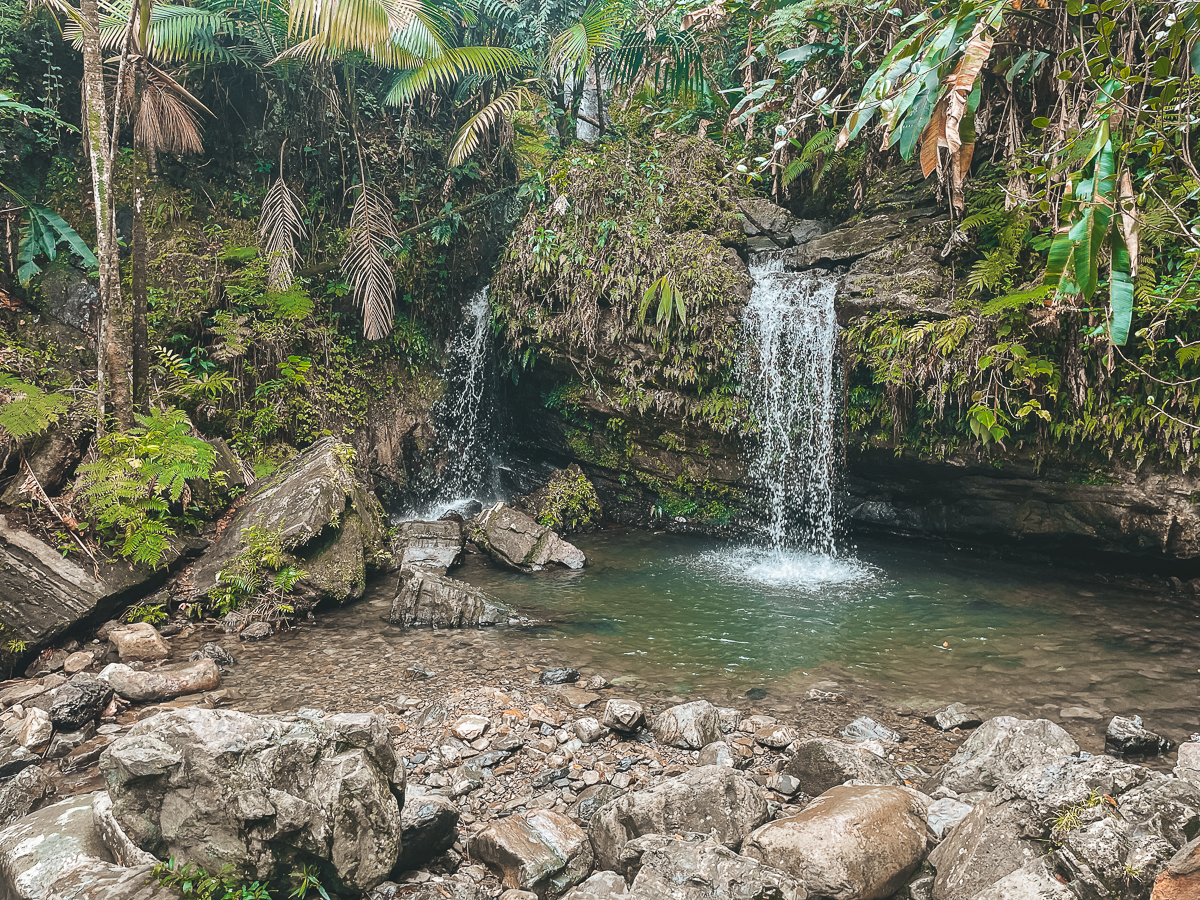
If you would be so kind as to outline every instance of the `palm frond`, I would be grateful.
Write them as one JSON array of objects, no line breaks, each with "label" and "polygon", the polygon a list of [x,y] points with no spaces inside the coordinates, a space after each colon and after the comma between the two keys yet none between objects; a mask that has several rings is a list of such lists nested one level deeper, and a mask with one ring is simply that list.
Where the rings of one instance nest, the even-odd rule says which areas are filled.
[{"label": "palm frond", "polygon": [[405,105],[436,86],[453,83],[468,75],[490,78],[500,74],[514,73],[527,64],[526,58],[516,51],[501,47],[472,46],[468,47],[449,47],[439,56],[416,60],[413,65],[405,66],[393,82],[383,102],[388,105]]},{"label": "palm frond", "polygon": [[172,76],[144,60],[146,72],[138,118],[134,130],[134,141],[148,150],[175,153],[201,153],[203,149],[199,128],[197,109],[208,112],[206,108],[179,84]]},{"label": "palm frond", "polygon": [[260,217],[259,232],[262,248],[270,260],[268,286],[272,291],[285,292],[293,280],[295,262],[297,257],[296,243],[304,238],[306,232],[303,216],[303,205],[298,197],[286,184],[281,167],[279,177],[264,198]]},{"label": "palm frond", "polygon": [[518,85],[511,88],[490,103],[468,121],[459,132],[448,161],[448,166],[453,167],[459,165],[474,152],[483,136],[495,128],[500,121],[522,107],[536,105],[536,99],[527,86]]},{"label": "palm frond", "polygon": [[353,295],[362,313],[364,324],[364,335],[367,340],[379,340],[391,332],[394,313],[395,280],[384,254],[394,248],[399,240],[392,205],[382,190],[373,184],[365,183],[360,186],[351,217],[346,250],[342,262],[342,270],[353,287]]},{"label": "palm frond", "polygon": [[572,70],[577,78],[582,78],[597,52],[612,49],[620,43],[619,27],[621,15],[620,6],[613,0],[596,0],[585,9],[579,20],[556,37],[551,45],[549,56],[551,71]]}]

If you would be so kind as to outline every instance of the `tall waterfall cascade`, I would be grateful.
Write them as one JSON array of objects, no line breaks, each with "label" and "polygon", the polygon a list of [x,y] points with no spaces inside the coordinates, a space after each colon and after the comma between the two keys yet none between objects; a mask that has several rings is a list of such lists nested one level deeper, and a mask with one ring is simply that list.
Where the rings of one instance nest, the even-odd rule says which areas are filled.
[{"label": "tall waterfall cascade", "polygon": [[753,280],[752,296],[743,314],[742,336],[747,349],[743,358],[742,380],[751,415],[759,429],[749,462],[749,481],[760,491],[766,504],[766,538],[772,550],[798,549],[825,556],[836,556],[834,505],[837,457],[835,428],[838,397],[835,374],[836,323],[834,305],[836,278],[828,275],[786,272],[780,254],[764,253],[752,258],[750,269]]},{"label": "tall waterfall cascade", "polygon": [[443,464],[423,478],[418,490],[418,498],[429,506],[423,516],[434,518],[473,499],[487,501],[498,495],[498,463],[494,456],[498,435],[488,298],[486,284],[472,296],[464,309],[464,320],[447,346],[448,361],[444,373],[446,385],[442,400],[434,412],[439,438],[431,456]]}]

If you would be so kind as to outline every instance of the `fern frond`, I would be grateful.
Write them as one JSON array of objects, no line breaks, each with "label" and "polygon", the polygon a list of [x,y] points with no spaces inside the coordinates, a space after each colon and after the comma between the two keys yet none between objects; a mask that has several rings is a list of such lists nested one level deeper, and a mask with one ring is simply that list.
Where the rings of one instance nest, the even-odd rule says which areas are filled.
[{"label": "fern frond", "polygon": [[0,398],[4,401],[0,408],[0,428],[16,440],[22,440],[45,430],[67,412],[72,400],[66,395],[45,392],[37,386],[25,383],[0,371]]}]

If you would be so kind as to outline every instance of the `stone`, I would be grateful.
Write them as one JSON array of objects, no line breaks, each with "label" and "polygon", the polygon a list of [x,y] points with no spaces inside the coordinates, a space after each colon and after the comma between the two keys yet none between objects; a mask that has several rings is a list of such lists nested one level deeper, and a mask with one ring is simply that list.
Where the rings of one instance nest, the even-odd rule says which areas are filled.
[{"label": "stone", "polygon": [[68,675],[73,675],[85,670],[94,664],[95,658],[92,653],[85,651],[76,651],[68,656],[63,665],[63,671]]},{"label": "stone", "polygon": [[729,898],[745,898],[749,900],[805,900],[809,896],[804,884],[785,872],[743,855],[738,855],[720,843],[702,835],[675,836],[651,835],[629,841],[622,853],[622,867],[631,883],[628,893],[595,894],[599,898],[628,896],[637,900],[725,900]]},{"label": "stone", "polygon": [[436,521],[411,521],[400,523],[396,528],[391,545],[394,566],[403,574],[418,568],[443,576],[460,561],[464,545],[462,526],[459,521],[452,519],[443,519]]},{"label": "stone", "polygon": [[801,881],[814,896],[834,900],[883,900],[898,891],[924,860],[928,847],[927,821],[928,797],[899,786],[837,786],[817,797],[798,815],[770,822],[753,832],[743,844],[742,854],[779,869]]},{"label": "stone", "polygon": [[830,231],[828,224],[818,220],[797,220],[790,232],[795,244],[801,244],[806,243]]},{"label": "stone", "polygon": [[43,801],[55,793],[54,783],[47,774],[37,767],[29,767],[21,771],[0,786],[0,830],[28,815],[42,805]]},{"label": "stone", "polygon": [[271,638],[274,634],[274,628],[270,623],[263,621],[249,623],[237,633],[239,641],[259,641]]},{"label": "stone", "polygon": [[24,748],[32,753],[39,754],[43,753],[49,745],[53,731],[49,714],[41,709],[29,708],[26,712],[17,735],[17,742]]},{"label": "stone", "polygon": [[450,729],[454,736],[465,742],[470,742],[482,736],[490,726],[490,720],[486,717],[478,715],[467,715],[459,718],[452,724]]},{"label": "stone", "polygon": [[75,868],[55,882],[42,900],[184,900],[184,894],[177,888],[163,886],[152,874],[153,864],[130,867],[117,865],[99,860],[91,860]]},{"label": "stone", "polygon": [[572,726],[574,732],[580,741],[586,744],[592,743],[601,737],[603,733],[603,727],[599,721],[593,717],[585,717],[575,721]]},{"label": "stone", "polygon": [[672,834],[681,832],[714,833],[720,842],[731,849],[737,850],[746,836],[769,818],[767,804],[758,785],[737,771],[724,766],[703,766],[640,791],[624,794],[609,802],[593,815],[588,830],[598,869],[618,870],[621,851],[629,840],[649,834]]},{"label": "stone", "polygon": [[406,871],[417,868],[450,848],[454,843],[460,815],[457,805],[441,795],[428,793],[408,797],[402,811],[402,851],[395,867],[397,871]]},{"label": "stone", "polygon": [[798,728],[780,723],[760,729],[754,733],[754,740],[760,745],[774,749],[782,749],[788,747],[800,737]]},{"label": "stone", "polygon": [[1077,900],[1077,896],[1068,885],[1058,880],[1047,868],[1043,860],[1038,859],[1031,861],[1000,879],[973,896],[970,900]]},{"label": "stone", "polygon": [[0,709],[4,709],[18,704],[22,704],[46,692],[47,688],[41,681],[32,680],[16,683],[0,692]]},{"label": "stone", "polygon": [[803,741],[796,745],[793,755],[784,766],[782,772],[798,779],[800,791],[810,796],[820,795],[831,788],[852,780],[869,784],[900,785],[904,781],[896,769],[884,760],[864,748],[832,739],[817,738]]},{"label": "stone", "polygon": [[40,757],[26,749],[14,740],[9,743],[4,743],[0,738],[0,780],[15,775],[30,766],[40,762]]},{"label": "stone", "polygon": [[699,752],[696,765],[703,766],[708,766],[712,765],[738,768],[738,758],[726,741],[722,740],[705,745]]},{"label": "stone", "polygon": [[484,591],[461,581],[422,570],[416,570],[406,579],[402,579],[392,605],[388,620],[390,624],[403,626],[466,627],[494,625],[508,622],[515,614],[513,610]]},{"label": "stone", "polygon": [[92,804],[93,820],[107,849],[118,864],[126,866],[153,865],[159,862],[156,858],[135,845],[121,827],[113,815],[111,798],[107,791],[100,791],[92,796]]},{"label": "stone", "polygon": [[1105,744],[1106,750],[1122,755],[1135,756],[1159,755],[1168,751],[1174,746],[1173,742],[1145,728],[1140,716],[1125,717],[1116,715],[1110,722],[1106,731]]},{"label": "stone", "polygon": [[1200,896],[1200,836],[1182,847],[1170,860],[1166,868],[1155,880],[1151,900],[1194,900]]},{"label": "stone", "polygon": [[718,707],[717,710],[721,730],[724,734],[728,734],[737,731],[742,717],[741,712],[735,708],[723,707]]},{"label": "stone", "polygon": [[928,823],[931,830],[940,841],[960,822],[972,812],[973,806],[948,797],[935,800],[930,806],[928,812]]},{"label": "stone", "polygon": [[924,717],[925,722],[945,732],[956,728],[965,729],[975,728],[983,724],[983,721],[976,712],[960,702],[956,702],[943,707]]},{"label": "stone", "polygon": [[756,198],[738,200],[738,210],[741,214],[743,231],[750,240],[750,250],[774,250],[789,247],[795,242],[791,232],[798,222],[788,211],[766,199]]},{"label": "stone", "polygon": [[555,694],[567,705],[575,709],[583,709],[600,699],[599,695],[570,685],[562,685],[555,688]]},{"label": "stone", "polygon": [[[563,896],[562,900],[610,900],[615,897],[625,897],[628,893],[625,878],[617,873],[610,871],[601,871],[593,874],[583,882],[569,891]],[[500,895],[502,900],[506,895]]]},{"label": "stone", "polygon": [[76,731],[97,721],[113,697],[113,687],[107,682],[95,676],[82,672],[74,675],[58,689],[54,702],[49,711],[50,719],[57,728],[66,731]]},{"label": "stone", "polygon": [[189,659],[193,661],[204,658],[211,659],[220,667],[227,667],[235,664],[234,657],[220,644],[213,642],[206,642],[201,649],[194,652]]},{"label": "stone", "polygon": [[547,685],[560,685],[578,682],[580,678],[580,674],[577,669],[566,667],[560,668],[552,668],[542,671],[539,677],[540,683]]},{"label": "stone", "polygon": [[91,794],[80,794],[43,808],[15,822],[0,832],[0,896],[8,900],[43,900],[51,887],[58,879],[79,865],[95,860],[112,863],[112,859],[94,823]]},{"label": "stone", "polygon": [[[600,783],[595,785],[585,787],[580,793],[575,803],[569,808],[567,813],[569,817],[578,822],[585,823],[589,822],[593,815],[609,801],[621,795],[623,791],[614,785]],[[618,774],[614,779],[622,777]]]},{"label": "stone", "polygon": [[170,647],[152,625],[145,622],[136,622],[109,629],[108,638],[118,652],[121,662],[162,660],[170,656]]},{"label": "stone", "polygon": [[645,723],[643,706],[635,701],[614,698],[607,701],[602,718],[602,724],[618,732],[631,733],[636,731]]},{"label": "stone", "polygon": [[1178,746],[1177,763],[1173,773],[1179,778],[1186,780],[1196,786],[1200,786],[1200,742],[1189,741]]},{"label": "stone", "polygon": [[182,695],[214,690],[220,686],[220,675],[216,663],[210,659],[204,658],[180,666],[149,671],[136,671],[123,664],[113,663],[100,672],[98,678],[108,683],[119,696],[134,703],[170,699]]},{"label": "stone", "polygon": [[500,895],[499,900],[538,900],[537,896],[534,892],[510,889],[505,891]]},{"label": "stone", "polygon": [[582,568],[586,563],[586,556],[580,550],[528,516],[503,504],[499,503],[481,514],[476,521],[477,527],[472,539],[499,564],[524,572],[539,571],[552,562],[573,569]]},{"label": "stone", "polygon": [[710,743],[720,740],[722,736],[718,714],[715,707],[707,701],[699,700],[671,707],[655,718],[652,728],[655,738],[661,743],[681,748],[698,750]]},{"label": "stone", "polygon": [[864,716],[855,720],[846,727],[841,733],[843,737],[852,742],[879,741],[883,743],[896,743],[900,742],[900,736],[894,731],[876,722],[872,719]]},{"label": "stone", "polygon": [[779,794],[789,797],[796,795],[800,792],[800,785],[799,780],[792,776],[780,773],[774,773],[768,777],[767,786],[769,789]]},{"label": "stone", "polygon": [[45,755],[47,759],[62,759],[96,735],[96,725],[90,721],[82,728],[69,732],[60,731],[56,732]]},{"label": "stone", "polygon": [[296,567],[306,573],[293,590],[291,604],[301,616],[323,598],[341,603],[361,597],[365,589],[367,568],[391,563],[382,508],[354,469],[354,449],[332,437],[324,437],[281,465],[270,477],[254,484],[246,493],[246,499],[217,541],[193,566],[193,582],[197,591],[205,594],[218,586],[218,575],[232,559],[247,548],[246,534],[252,527],[268,533],[279,532],[283,549],[296,559]]},{"label": "stone", "polygon": [[404,767],[397,762],[384,720],[368,714],[343,714],[321,719],[306,716],[290,723],[229,710],[194,707],[164,712],[140,722],[110,745],[99,762],[113,805],[113,816],[136,846],[162,859],[171,857],[218,873],[228,866],[235,875],[249,879],[285,878],[300,865],[324,862],[346,890],[367,891],[385,879],[400,856]]},{"label": "stone", "polygon": [[942,770],[927,786],[941,785],[959,793],[992,789],[1027,766],[1045,764],[1059,757],[1077,754],[1080,748],[1061,727],[1045,719],[1021,720],[1007,715],[989,719],[966,740]]},{"label": "stone", "polygon": [[586,878],[593,866],[593,852],[586,833],[567,817],[547,809],[536,809],[493,822],[477,833],[470,843],[471,856],[498,871],[506,887],[534,892],[540,897],[555,898]]}]

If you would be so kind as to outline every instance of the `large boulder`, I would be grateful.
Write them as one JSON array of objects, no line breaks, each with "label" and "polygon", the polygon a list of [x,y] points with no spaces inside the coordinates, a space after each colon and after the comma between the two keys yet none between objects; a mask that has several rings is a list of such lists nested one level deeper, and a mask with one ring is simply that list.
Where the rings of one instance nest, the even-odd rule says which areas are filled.
[{"label": "large boulder", "polygon": [[656,739],[661,743],[680,748],[698,750],[709,744],[722,739],[719,718],[716,708],[708,701],[701,700],[678,705],[667,709],[654,719],[652,730]]},{"label": "large boulder", "polygon": [[1068,885],[1055,876],[1048,868],[1044,860],[1036,859],[1028,862],[1020,868],[1003,877],[974,896],[971,900],[1077,900],[1077,896]]},{"label": "large boulder", "polygon": [[79,865],[96,860],[111,863],[112,858],[94,824],[91,795],[81,794],[46,807],[16,822],[0,832],[0,897],[4,900],[43,900],[51,886],[62,876]]},{"label": "large boulder", "polygon": [[[90,432],[90,428],[72,423],[60,422],[42,433],[27,439],[22,449],[25,460],[43,490],[56,497],[59,490],[82,457]],[[27,477],[27,472],[22,465],[0,494],[0,506],[15,506],[28,499],[28,494],[23,491]]]},{"label": "large boulder", "polygon": [[723,766],[704,766],[645,790],[624,794],[609,802],[594,814],[589,824],[588,832],[599,869],[619,870],[622,849],[629,840],[648,834],[673,834],[683,832],[714,834],[721,843],[736,851],[747,835],[768,819],[768,811],[762,788],[736,770]]},{"label": "large boulder", "polygon": [[494,625],[507,622],[516,615],[513,610],[486,592],[461,581],[418,568],[401,581],[388,618],[390,624],[409,626],[461,627]]},{"label": "large boulder", "polygon": [[1047,764],[1027,766],[983,799],[929,856],[937,872],[933,900],[967,899],[1047,854],[1055,869],[1067,875],[1081,898],[1103,897],[1109,883],[1128,882],[1133,896],[1149,894],[1149,886],[1175,852],[1200,828],[1200,791],[1193,785],[1108,756],[1061,757]]},{"label": "large boulder", "polygon": [[472,540],[500,564],[526,573],[540,570],[553,563],[574,569],[583,568],[587,558],[580,550],[528,516],[499,502],[477,518]]},{"label": "large boulder", "polygon": [[448,849],[454,843],[460,814],[457,805],[440,794],[427,793],[408,797],[402,812],[402,852],[395,869],[401,872],[416,868]]},{"label": "large boulder", "polygon": [[1009,716],[998,716],[987,721],[968,738],[931,783],[961,793],[982,790],[990,790],[1028,766],[1048,763],[1060,757],[1073,755],[1079,751],[1078,745],[1060,726],[1046,719],[1024,720]]},{"label": "large boulder", "polygon": [[739,900],[804,900],[808,895],[804,884],[785,872],[734,852],[710,837],[699,835],[676,836],[650,835],[628,842],[622,853],[622,865],[632,883],[627,893],[613,891],[606,896],[597,892],[597,900],[624,896],[640,900],[725,900],[730,897]]},{"label": "large boulder", "polygon": [[55,882],[41,900],[185,900],[185,896],[179,888],[166,886],[153,876],[153,864],[147,864],[134,867],[126,867],[99,860],[91,860],[71,870]]},{"label": "large boulder", "polygon": [[1151,900],[1192,900],[1200,896],[1200,837],[1197,837],[1179,850],[1155,881]]},{"label": "large boulder", "polygon": [[169,699],[179,696],[217,689],[221,683],[219,668],[212,659],[202,658],[183,665],[147,671],[135,670],[121,663],[113,663],[100,672],[97,679],[110,685],[119,696],[131,702],[144,702]]},{"label": "large boulder", "polygon": [[770,822],[749,835],[742,848],[742,854],[784,871],[801,881],[814,895],[829,900],[883,900],[900,889],[925,858],[931,839],[927,825],[929,799],[913,790],[894,786],[837,786],[816,798],[798,815]]},{"label": "large boulder", "polygon": [[77,673],[58,688],[54,701],[49,710],[49,716],[55,727],[64,731],[75,731],[97,721],[101,714],[112,698],[114,692],[111,685],[95,676],[85,673]]},{"label": "large boulder", "polygon": [[0,785],[0,830],[29,814],[42,805],[46,799],[54,794],[55,786],[50,777],[39,768],[30,767],[21,771],[14,777]]},{"label": "large boulder", "polygon": [[418,568],[444,576],[459,561],[464,547],[464,541],[461,523],[453,518],[434,521],[407,521],[399,524],[392,539],[391,548],[394,566],[403,574]]},{"label": "large boulder", "polygon": [[546,809],[535,809],[523,814],[511,816],[491,823],[475,835],[470,844],[471,855],[498,871],[506,887],[532,892],[543,898],[555,898],[587,877],[592,868],[593,852],[585,832],[567,817]]},{"label": "large boulder", "polygon": [[894,767],[868,749],[833,739],[817,738],[799,742],[792,757],[785,765],[781,773],[797,779],[799,791],[811,796],[819,795],[832,788],[852,780],[869,784],[900,785],[904,781]]},{"label": "large boulder", "polygon": [[248,549],[251,535],[278,535],[284,550],[294,559],[295,565],[306,573],[294,590],[301,607],[310,607],[322,598],[342,602],[360,597],[365,589],[367,567],[382,565],[391,559],[386,547],[383,514],[378,501],[359,479],[353,465],[353,449],[331,437],[323,438],[279,468],[271,477],[255,486],[218,541],[196,563],[192,574],[196,591],[206,593],[218,586],[220,572]]},{"label": "large boulder", "polygon": [[163,713],[139,723],[108,747],[100,761],[117,822],[135,845],[163,860],[169,857],[218,873],[226,868],[246,879],[285,878],[303,865],[316,864],[336,875],[338,890],[367,891],[385,879],[401,854],[403,766],[398,766],[384,722],[374,715],[350,714],[288,722],[228,710],[189,708]]}]

